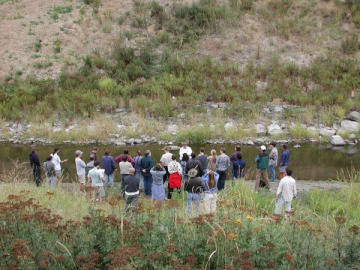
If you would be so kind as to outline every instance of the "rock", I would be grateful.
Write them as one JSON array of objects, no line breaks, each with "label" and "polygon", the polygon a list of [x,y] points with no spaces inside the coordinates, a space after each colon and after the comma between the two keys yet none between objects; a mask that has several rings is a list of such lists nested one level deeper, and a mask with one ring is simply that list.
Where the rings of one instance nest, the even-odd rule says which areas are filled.
[{"label": "rock", "polygon": [[260,124],[256,124],[254,127],[256,134],[260,135],[261,134],[266,134],[266,129],[264,125]]},{"label": "rock", "polygon": [[339,135],[333,135],[331,138],[331,144],[337,146],[342,146],[346,145],[346,144],[343,138]]},{"label": "rock", "polygon": [[211,108],[216,109],[220,108],[219,107],[218,104],[211,104]]},{"label": "rock", "polygon": [[349,120],[345,120],[341,121],[341,129],[347,132],[358,132],[359,130],[359,123]]},{"label": "rock", "polygon": [[264,109],[263,107],[263,112],[266,114],[270,114],[271,112],[269,108],[265,107]]},{"label": "rock", "polygon": [[147,30],[149,35],[154,35],[156,32],[156,25],[154,24],[152,24],[148,26]]},{"label": "rock", "polygon": [[319,133],[318,129],[316,127],[312,126],[311,126],[307,128],[307,130],[310,134],[315,135],[317,133]]},{"label": "rock", "polygon": [[53,133],[59,132],[63,129],[60,127],[54,127],[53,129]]},{"label": "rock", "polygon": [[349,114],[348,118],[349,120],[354,121],[359,121],[360,119],[360,112],[354,111],[353,111]]},{"label": "rock", "polygon": [[133,143],[136,144],[141,144],[142,142],[142,140],[140,139],[135,139]]},{"label": "rock", "polygon": [[243,144],[248,145],[254,145],[254,142],[252,140],[248,140],[243,142],[245,143]]},{"label": "rock", "polygon": [[227,123],[226,123],[224,127],[225,131],[227,131],[235,126],[234,125],[234,124],[230,122],[229,122]]},{"label": "rock", "polygon": [[134,144],[135,140],[136,139],[132,138],[130,140],[129,138],[126,142],[126,144]]},{"label": "rock", "polygon": [[268,126],[268,133],[271,135],[278,134],[282,133],[282,130],[279,125],[275,124],[272,124]]},{"label": "rock", "polygon": [[121,124],[117,125],[118,132],[119,131],[120,131],[126,128],[125,125],[119,125]]},{"label": "rock", "polygon": [[301,147],[299,144],[297,144],[293,146],[295,147],[293,148],[297,148],[297,149]]},{"label": "rock", "polygon": [[274,108],[274,112],[277,113],[282,113],[283,111],[283,107],[281,106],[275,106]]},{"label": "rock", "polygon": [[172,134],[176,134],[178,131],[178,126],[174,124],[173,125],[169,125],[167,129],[168,132]]},{"label": "rock", "polygon": [[320,132],[321,137],[322,136],[330,137],[336,134],[336,130],[329,128],[321,128],[319,134]]},{"label": "rock", "polygon": [[180,147],[175,145],[171,145],[170,148],[171,151],[176,151],[180,149]]},{"label": "rock", "polygon": [[348,140],[354,140],[358,137],[354,134],[349,134],[348,138],[350,139]]}]

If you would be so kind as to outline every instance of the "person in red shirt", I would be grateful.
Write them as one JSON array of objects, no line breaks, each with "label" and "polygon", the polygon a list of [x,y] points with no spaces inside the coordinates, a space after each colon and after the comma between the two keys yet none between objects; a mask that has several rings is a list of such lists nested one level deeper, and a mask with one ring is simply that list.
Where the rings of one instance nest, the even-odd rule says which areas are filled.
[{"label": "person in red shirt", "polygon": [[115,158],[115,163],[119,164],[122,160],[122,158],[125,154],[127,157],[127,161],[131,163],[134,167],[135,163],[135,161],[133,159],[129,154],[129,152],[126,148],[123,152],[124,153]]}]

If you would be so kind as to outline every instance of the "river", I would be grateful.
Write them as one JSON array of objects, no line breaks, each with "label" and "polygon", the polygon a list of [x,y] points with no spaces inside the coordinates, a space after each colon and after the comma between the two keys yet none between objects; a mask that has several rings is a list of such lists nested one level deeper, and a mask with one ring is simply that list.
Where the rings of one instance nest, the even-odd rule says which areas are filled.
[{"label": "river", "polygon": [[[290,152],[290,166],[293,170],[293,174],[296,179],[309,180],[323,180],[336,179],[339,172],[349,170],[352,166],[356,169],[360,169],[360,146],[356,145],[348,145],[344,147],[335,148],[327,144],[303,143],[299,149],[290,144],[288,148]],[[54,147],[60,147],[59,157],[69,160],[62,165],[64,172],[64,182],[74,181],[75,177],[75,151],[79,149],[84,152],[84,160],[88,163],[88,156],[93,146],[85,145],[56,145],[52,146],[46,145],[38,145],[38,153],[41,163],[45,161],[47,156],[51,153]],[[8,168],[14,166],[14,161],[27,162],[30,150],[30,145],[19,145],[4,143],[0,145],[1,149],[0,162],[0,173],[5,173]],[[143,152],[148,149],[151,150],[154,161],[158,162],[163,152],[164,145],[150,144],[148,145],[120,146],[110,145],[105,146],[99,145],[98,158],[101,158],[107,148],[110,150],[113,157],[115,157],[122,153],[124,149],[128,149],[133,157],[138,149]],[[253,174],[255,165],[254,161],[255,157],[259,151],[259,146],[241,146],[243,158],[246,163],[247,177],[253,179]],[[203,145],[208,155],[211,149],[216,149],[219,154],[220,145]],[[234,152],[234,145],[224,145],[228,155]],[[195,152],[198,153],[201,145],[194,146],[190,145]],[[119,181],[119,173],[116,173],[116,180]],[[178,150],[173,152],[178,154]]]}]

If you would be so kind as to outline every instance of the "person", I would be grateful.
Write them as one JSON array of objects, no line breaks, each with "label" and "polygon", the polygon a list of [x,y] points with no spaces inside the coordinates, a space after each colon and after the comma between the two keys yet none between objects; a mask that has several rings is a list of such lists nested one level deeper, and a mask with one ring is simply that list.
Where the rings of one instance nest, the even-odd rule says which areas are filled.
[{"label": "person", "polygon": [[203,171],[202,166],[199,160],[196,159],[196,155],[195,153],[191,153],[191,159],[187,162],[186,167],[186,171],[187,175],[189,171],[190,170],[194,168],[197,170],[198,174],[199,178],[200,177],[204,174]]},{"label": "person", "polygon": [[98,149],[95,145],[92,150],[89,154],[89,160],[91,156],[94,156],[94,161],[97,161],[97,155]]},{"label": "person", "polygon": [[135,174],[139,179],[140,182],[139,187],[140,192],[142,192],[144,188],[144,178],[143,178],[140,166],[140,162],[142,158],[140,150],[137,150],[137,155],[134,159],[134,162]]},{"label": "person", "polygon": [[200,212],[200,208],[201,194],[205,189],[205,185],[204,183],[198,175],[198,171],[197,170],[193,168],[188,173],[188,174],[190,178],[184,182],[184,189],[187,193],[187,216],[191,216],[192,212],[192,208],[193,204],[195,205],[196,213],[197,216]]},{"label": "person", "polygon": [[276,175],[275,170],[276,167],[278,163],[278,151],[276,147],[276,143],[275,142],[271,142],[270,145],[271,153],[270,151],[269,158],[269,162],[270,180],[271,182],[275,182]]},{"label": "person", "polygon": [[182,158],[180,162],[181,168],[182,166],[182,173],[183,177],[182,180],[184,181],[188,180],[188,176],[186,170],[186,166],[189,160],[189,157],[187,153],[184,153]]},{"label": "person", "polygon": [[53,163],[51,162],[52,156],[48,156],[46,162],[44,162],[43,167],[45,172],[46,180],[47,185],[51,187],[53,189],[55,189],[56,185],[56,178],[55,167]]},{"label": "person", "polygon": [[232,166],[232,170],[234,174],[233,173],[234,178],[232,179],[238,179],[238,177],[243,178],[245,177],[245,168],[246,164],[245,161],[243,161],[241,152],[238,152],[237,155],[237,159],[233,161]]},{"label": "person", "polygon": [[115,161],[118,165],[121,162],[124,155],[127,156],[128,160],[126,160],[132,164],[136,164],[135,163],[133,159],[129,154],[129,152],[126,148],[123,152],[124,153],[115,158]]},{"label": "person", "polygon": [[29,155],[30,163],[30,165],[32,169],[34,181],[36,184],[36,186],[40,186],[41,182],[41,167],[39,158],[37,154],[37,149],[36,147],[32,147],[31,152]]},{"label": "person", "polygon": [[120,171],[121,177],[121,191],[123,195],[124,199],[125,197],[125,179],[129,174],[129,169],[134,167],[132,165],[128,160],[128,157],[125,155],[122,156],[122,160],[119,164]]},{"label": "person", "polygon": [[220,154],[217,158],[216,163],[216,170],[219,175],[219,179],[217,188],[218,188],[219,191],[224,189],[225,185],[226,175],[228,170],[230,166],[230,159],[226,154],[226,150],[223,148],[220,149]]},{"label": "person", "polygon": [[200,162],[201,166],[201,167],[203,171],[203,175],[205,175],[207,172],[207,155],[204,154],[205,150],[202,146],[200,149],[200,151],[199,155],[195,158]]},{"label": "person", "polygon": [[238,144],[236,147],[235,145],[235,151],[230,157],[231,166],[232,176],[233,180],[237,179],[238,175],[239,175],[239,171],[234,171],[235,168],[239,168],[238,169],[240,168],[236,166],[235,167],[233,166],[234,162],[236,162],[238,160],[237,156],[240,152],[241,155],[241,148]]},{"label": "person", "polygon": [[165,190],[164,185],[163,178],[166,173],[166,170],[162,167],[163,166],[159,163],[155,165],[155,167],[150,170],[150,172],[152,176],[153,181],[152,188],[152,199],[157,201],[161,201],[165,200]]},{"label": "person", "polygon": [[286,169],[286,176],[283,177],[280,181],[277,191],[276,196],[278,201],[277,202],[275,210],[275,214],[280,214],[283,204],[287,205],[286,206],[285,213],[285,219],[290,219],[291,211],[291,204],[293,199],[297,197],[297,193],[296,182],[294,178],[292,176],[292,170],[288,169]]},{"label": "person", "polygon": [[92,155],[88,158],[91,160],[87,163],[86,168],[86,173],[87,173],[92,169],[94,168],[94,161],[95,157]]},{"label": "person", "polygon": [[205,214],[215,213],[216,212],[217,194],[217,185],[219,177],[218,173],[212,171],[208,171],[207,174],[202,175],[202,181],[204,182],[205,188],[204,207],[205,205]]},{"label": "person", "polygon": [[216,171],[216,166],[217,154],[215,149],[213,149],[211,150],[211,154],[207,159],[207,169],[212,171]]},{"label": "person", "polygon": [[106,150],[104,155],[101,160],[102,166],[104,168],[105,184],[105,189],[109,187],[111,187],[112,188],[114,184],[114,172],[116,171],[116,167],[115,162],[113,158],[110,154],[110,150]]},{"label": "person", "polygon": [[75,161],[76,169],[77,173],[77,177],[80,184],[80,191],[83,192],[84,192],[86,180],[86,170],[85,172],[86,167],[86,163],[81,159],[83,152],[79,150],[78,149],[75,153],[76,156]]},{"label": "person", "polygon": [[59,148],[55,148],[52,154],[50,155],[54,158],[52,158],[52,162],[54,163],[56,175],[57,180],[56,181],[56,185],[57,187],[62,177],[62,175],[61,164],[67,162],[67,159],[63,160],[61,160],[60,156],[57,154],[61,151],[60,150]]},{"label": "person", "polygon": [[286,173],[286,169],[289,163],[290,154],[288,150],[287,149],[287,145],[283,144],[282,147],[283,152],[282,153],[280,159],[279,169],[280,175],[280,180],[284,177]]},{"label": "person", "polygon": [[134,168],[130,168],[129,170],[129,174],[125,177],[124,181],[125,185],[125,198],[126,202],[125,209],[125,213],[128,214],[128,213],[131,208],[133,212],[136,209],[139,196],[140,192],[139,190],[139,186],[140,182],[138,177],[136,177]]},{"label": "person", "polygon": [[144,180],[144,191],[145,195],[152,195],[151,191],[152,183],[152,176],[150,172],[151,168],[153,168],[154,164],[153,160],[151,157],[151,152],[152,151],[149,150],[145,151],[144,156],[140,161],[140,167]]},{"label": "person", "polygon": [[263,179],[265,182],[267,188],[270,192],[270,185],[267,172],[269,160],[268,154],[266,152],[266,148],[263,144],[260,148],[261,149],[261,153],[255,158],[256,165],[257,163],[256,170],[256,178],[255,187],[255,191],[257,194],[259,189],[260,183],[260,179]]},{"label": "person", "polygon": [[182,160],[183,154],[186,153],[187,153],[187,154],[190,158],[191,152],[192,154],[192,150],[187,144],[187,142],[183,142],[182,145],[182,146],[179,151],[179,159]]},{"label": "person", "polygon": [[168,192],[168,199],[171,199],[172,197],[172,193],[175,188],[179,189],[181,188],[181,184],[182,168],[180,164],[176,160],[177,157],[174,153],[172,156],[172,160],[168,165],[168,169],[170,176],[169,175]]},{"label": "person", "polygon": [[165,176],[164,174],[163,182],[165,183],[168,178],[169,178],[168,165],[172,160],[172,155],[169,151],[169,147],[168,146],[164,147],[164,153],[162,156],[160,160],[161,163],[166,172]]},{"label": "person", "polygon": [[92,187],[94,188],[93,193],[93,200],[101,203],[103,200],[105,196],[104,182],[105,180],[103,170],[99,169],[100,165],[100,161],[94,161],[94,168],[89,171],[88,176],[88,180],[91,181]]}]

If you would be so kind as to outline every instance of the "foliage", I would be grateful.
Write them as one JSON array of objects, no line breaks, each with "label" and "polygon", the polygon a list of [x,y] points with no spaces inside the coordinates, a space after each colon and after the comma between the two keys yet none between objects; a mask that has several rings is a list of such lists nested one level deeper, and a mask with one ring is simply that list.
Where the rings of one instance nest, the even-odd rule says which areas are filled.
[{"label": "foliage", "polygon": [[[120,269],[124,267],[134,269],[290,269],[347,269],[359,267],[360,245],[358,221],[359,213],[352,215],[350,205],[358,202],[357,189],[350,193],[352,197],[342,202],[342,193],[315,191],[305,200],[293,204],[293,218],[291,222],[284,222],[281,216],[268,214],[273,210],[274,200],[266,194],[256,195],[240,183],[219,194],[217,214],[189,218],[185,216],[185,193],[176,195],[176,200],[155,203],[145,200],[141,201],[137,212],[124,216],[122,198],[113,193],[104,205],[95,205],[89,202],[86,196],[75,195],[68,192],[53,192],[43,188],[8,187],[2,195],[0,210],[0,229],[2,234],[0,249],[1,256],[0,267],[6,269],[36,269],[40,268],[57,269]],[[58,214],[66,207],[70,216],[82,213],[84,218],[72,218]],[[349,192],[350,188],[343,191]]]}]

